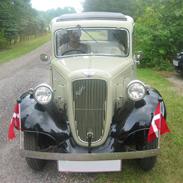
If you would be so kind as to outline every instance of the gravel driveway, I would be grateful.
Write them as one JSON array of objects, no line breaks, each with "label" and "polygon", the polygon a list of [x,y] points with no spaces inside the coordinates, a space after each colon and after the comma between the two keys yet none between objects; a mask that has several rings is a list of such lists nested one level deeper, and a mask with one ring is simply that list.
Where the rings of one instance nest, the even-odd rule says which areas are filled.
[{"label": "gravel driveway", "polygon": [[174,74],[170,77],[166,78],[173,84],[174,89],[181,95],[183,95],[183,77],[179,74],[175,73],[177,74]]},{"label": "gravel driveway", "polygon": [[57,171],[57,166],[56,162],[50,161],[42,172],[36,172],[30,169],[27,165],[24,159],[20,157],[19,153],[18,138],[11,142],[7,142],[7,132],[10,119],[12,114],[12,110],[18,96],[25,91],[30,88],[34,88],[38,84],[44,82],[49,82],[48,75],[49,77],[49,63],[43,63],[39,61],[39,57],[40,53],[50,53],[50,43],[48,43],[37,49],[22,57],[5,64],[0,65],[0,182],[3,183],[30,183],[48,183],[46,182],[55,183],[59,182],[74,183],[83,183],[92,182],[95,178],[95,174],[83,174],[61,173]]}]

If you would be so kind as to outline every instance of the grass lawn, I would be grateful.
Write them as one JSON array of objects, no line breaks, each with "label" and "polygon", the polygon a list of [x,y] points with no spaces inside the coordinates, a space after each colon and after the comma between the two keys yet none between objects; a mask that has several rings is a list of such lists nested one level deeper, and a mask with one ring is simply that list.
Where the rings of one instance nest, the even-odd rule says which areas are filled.
[{"label": "grass lawn", "polygon": [[9,49],[2,51],[0,51],[0,64],[6,62],[10,61],[11,60],[19,57],[37,48],[48,41],[50,38],[50,34],[46,34],[46,35],[41,36],[34,39],[28,40],[29,41],[24,41],[20,43],[17,43],[16,45]]},{"label": "grass lawn", "polygon": [[161,154],[157,157],[157,162],[153,170],[149,172],[145,172],[139,169],[134,160],[127,161],[123,161],[123,168],[122,172],[116,173],[106,173],[104,174],[98,173],[94,183],[122,183],[120,182],[129,183],[151,183],[149,182],[156,183],[183,183],[183,96],[179,95],[168,81],[156,72],[149,69],[138,69],[138,78],[148,84],[158,89],[162,95],[165,101],[167,108],[167,114],[168,120],[167,118],[168,125],[172,133],[165,134],[161,139]]}]

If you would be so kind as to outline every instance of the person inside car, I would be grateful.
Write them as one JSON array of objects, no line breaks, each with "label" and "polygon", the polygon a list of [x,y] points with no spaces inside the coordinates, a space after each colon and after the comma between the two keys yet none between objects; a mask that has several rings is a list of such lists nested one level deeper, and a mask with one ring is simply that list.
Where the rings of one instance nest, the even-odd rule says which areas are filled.
[{"label": "person inside car", "polygon": [[63,55],[78,54],[88,53],[89,49],[87,45],[80,42],[81,32],[80,28],[75,30],[69,30],[68,33],[68,42],[65,42],[67,43],[61,45],[59,49],[59,55]]}]

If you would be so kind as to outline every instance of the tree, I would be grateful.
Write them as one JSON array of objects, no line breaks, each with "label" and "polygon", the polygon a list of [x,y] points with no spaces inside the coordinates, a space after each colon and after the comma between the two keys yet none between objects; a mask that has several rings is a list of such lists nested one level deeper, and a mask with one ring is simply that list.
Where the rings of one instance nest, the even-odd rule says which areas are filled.
[{"label": "tree", "polygon": [[84,7],[84,11],[104,11],[115,12],[119,12],[133,16],[135,11],[134,10],[136,2],[133,0],[127,0],[129,1],[123,0],[112,0],[114,1],[108,0],[99,0],[101,1],[95,0],[85,0]]},{"label": "tree", "polygon": [[38,12],[39,16],[40,19],[47,25],[49,25],[51,21],[54,17],[57,17],[67,13],[74,13],[76,12],[74,8],[70,7],[65,7],[63,8],[52,9],[45,11],[40,11]]}]

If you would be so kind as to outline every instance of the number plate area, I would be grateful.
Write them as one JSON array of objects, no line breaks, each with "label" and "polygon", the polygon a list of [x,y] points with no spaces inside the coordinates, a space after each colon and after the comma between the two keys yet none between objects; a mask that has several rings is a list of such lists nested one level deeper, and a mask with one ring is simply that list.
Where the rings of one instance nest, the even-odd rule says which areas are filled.
[{"label": "number plate area", "polygon": [[63,172],[110,172],[121,171],[122,163],[122,161],[120,160],[115,160],[97,161],[71,161],[59,160],[58,162],[57,160],[58,166],[58,171]]},{"label": "number plate area", "polygon": [[176,60],[173,60],[173,65],[178,66],[179,64],[180,63]]}]

